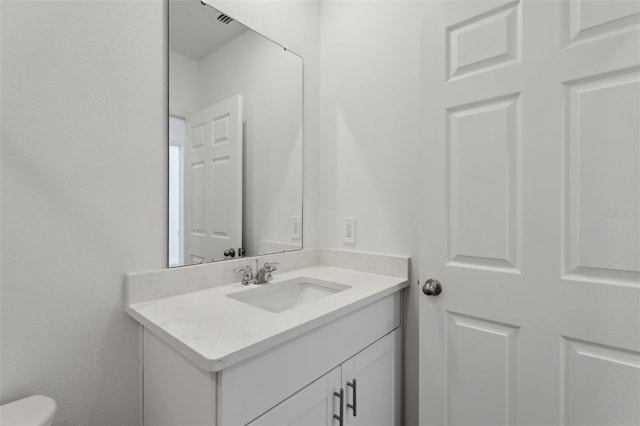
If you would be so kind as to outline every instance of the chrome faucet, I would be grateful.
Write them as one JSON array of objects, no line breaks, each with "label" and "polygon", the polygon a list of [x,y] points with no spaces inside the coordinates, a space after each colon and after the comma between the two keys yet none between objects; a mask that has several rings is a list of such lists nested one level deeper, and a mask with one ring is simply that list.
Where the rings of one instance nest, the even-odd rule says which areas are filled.
[{"label": "chrome faucet", "polygon": [[255,280],[253,272],[251,266],[247,265],[248,266],[241,267],[234,270],[234,272],[238,273],[239,272],[243,272],[242,284],[244,285],[248,285],[255,282]]},{"label": "chrome faucet", "polygon": [[276,271],[277,269],[278,262],[265,262],[262,268],[258,270],[255,276],[255,284],[264,284],[269,282],[272,278],[272,272]]}]

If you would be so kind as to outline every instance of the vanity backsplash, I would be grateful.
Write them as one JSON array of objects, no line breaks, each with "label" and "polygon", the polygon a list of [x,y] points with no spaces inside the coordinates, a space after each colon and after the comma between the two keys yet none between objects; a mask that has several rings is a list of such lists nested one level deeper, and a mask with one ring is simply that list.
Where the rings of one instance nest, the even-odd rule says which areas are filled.
[{"label": "vanity backsplash", "polygon": [[409,258],[405,256],[396,256],[352,251],[321,248],[314,248],[295,251],[255,257],[240,258],[225,262],[210,263],[185,267],[127,274],[126,281],[127,305],[135,304],[233,283],[240,281],[241,276],[236,270],[241,267],[248,265],[255,269],[256,259],[262,264],[266,262],[279,262],[278,269],[274,275],[281,273],[314,266],[328,266],[400,278],[408,278]]}]

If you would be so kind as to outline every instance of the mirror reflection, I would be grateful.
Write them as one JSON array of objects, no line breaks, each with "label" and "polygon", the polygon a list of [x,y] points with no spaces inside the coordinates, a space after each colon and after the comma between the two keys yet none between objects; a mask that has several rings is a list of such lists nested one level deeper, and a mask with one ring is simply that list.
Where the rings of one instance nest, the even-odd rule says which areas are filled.
[{"label": "mirror reflection", "polygon": [[231,17],[197,0],[169,0],[169,267],[178,266],[298,249],[302,249],[302,141],[303,61],[300,57],[238,22]]}]

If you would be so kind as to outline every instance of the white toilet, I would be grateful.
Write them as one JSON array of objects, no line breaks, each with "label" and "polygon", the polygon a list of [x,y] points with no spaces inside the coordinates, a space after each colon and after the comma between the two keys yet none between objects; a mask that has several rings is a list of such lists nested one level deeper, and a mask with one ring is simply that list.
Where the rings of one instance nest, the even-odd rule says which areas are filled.
[{"label": "white toilet", "polygon": [[49,397],[41,395],[36,395],[8,403],[0,406],[0,426],[50,426],[53,422],[57,407],[55,400]]}]

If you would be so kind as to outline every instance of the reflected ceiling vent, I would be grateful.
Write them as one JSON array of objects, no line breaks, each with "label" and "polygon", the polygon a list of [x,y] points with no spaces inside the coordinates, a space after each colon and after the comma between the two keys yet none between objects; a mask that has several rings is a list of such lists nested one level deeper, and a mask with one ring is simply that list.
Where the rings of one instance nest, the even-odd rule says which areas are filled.
[{"label": "reflected ceiling vent", "polygon": [[233,21],[233,18],[232,18],[225,14],[221,13],[217,18],[217,20],[223,24],[227,25]]},{"label": "reflected ceiling vent", "polygon": [[[216,19],[217,19],[217,21],[225,25],[227,25],[233,22],[233,18],[223,13],[220,13]],[[199,1],[204,6],[206,6],[213,7],[204,2],[204,0]],[[214,15],[211,15],[212,19]]]}]

